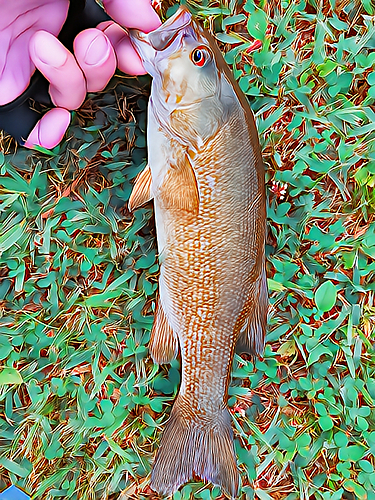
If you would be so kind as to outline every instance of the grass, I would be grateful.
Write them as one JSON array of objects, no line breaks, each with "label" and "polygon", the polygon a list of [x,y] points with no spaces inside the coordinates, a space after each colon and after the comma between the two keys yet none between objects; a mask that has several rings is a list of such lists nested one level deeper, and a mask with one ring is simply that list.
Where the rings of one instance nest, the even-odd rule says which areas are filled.
[{"label": "grass", "polygon": [[[374,8],[370,1],[304,1],[216,2],[189,3],[207,26],[214,30],[226,58],[255,112],[266,168],[268,211],[267,265],[271,307],[265,357],[254,362],[237,356],[235,360],[229,402],[234,421],[236,446],[243,483],[241,499],[375,499],[374,337],[375,207],[375,39]],[[146,163],[145,132],[148,78],[137,80],[116,76],[104,93],[90,94],[82,108],[76,112],[64,142],[52,151],[30,151],[16,145],[7,135],[0,136],[0,478],[0,489],[13,482],[39,499],[158,499],[148,486],[150,465],[179,382],[179,361],[157,368],[149,358],[147,348],[153,317],[158,269],[151,204],[132,215],[125,209],[134,178]],[[220,499],[220,490],[193,480],[172,498]],[[263,49],[251,54],[246,51],[255,38],[263,41]],[[175,7],[172,1],[162,3],[163,14],[170,14]]]}]

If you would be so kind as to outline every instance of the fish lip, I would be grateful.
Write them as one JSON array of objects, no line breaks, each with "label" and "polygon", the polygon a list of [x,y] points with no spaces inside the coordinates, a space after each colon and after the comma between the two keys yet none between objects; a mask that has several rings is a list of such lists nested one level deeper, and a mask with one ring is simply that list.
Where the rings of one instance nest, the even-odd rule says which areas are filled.
[{"label": "fish lip", "polygon": [[127,29],[127,32],[132,43],[134,46],[137,42],[138,41],[146,41],[147,43],[147,34],[138,29],[137,29],[131,28],[133,29]]},{"label": "fish lip", "polygon": [[188,9],[184,6],[180,6],[176,13],[172,16],[164,23],[156,29],[146,34],[139,30],[135,29],[129,29],[128,31],[131,42],[136,50],[139,51],[139,42],[144,42],[150,45],[154,50],[161,51],[167,48],[177,36],[180,31],[191,23],[192,17]]},{"label": "fish lip", "polygon": [[191,22],[192,16],[188,8],[184,6],[180,6],[174,15],[170,17],[167,21],[162,24],[157,28],[148,34],[153,34],[163,32],[161,31],[168,30],[172,26],[174,30],[179,30],[187,26]]},{"label": "fish lip", "polygon": [[136,29],[128,29],[127,31],[131,43],[134,49],[140,58],[144,61],[146,55],[151,47],[148,39],[148,35],[140,30]]}]

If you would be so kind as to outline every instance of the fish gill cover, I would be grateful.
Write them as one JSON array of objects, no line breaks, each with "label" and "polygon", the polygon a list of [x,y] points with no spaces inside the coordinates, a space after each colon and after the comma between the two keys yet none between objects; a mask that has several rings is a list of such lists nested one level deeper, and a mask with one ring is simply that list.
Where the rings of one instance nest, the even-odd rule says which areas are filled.
[{"label": "fish gill cover", "polygon": [[[271,307],[265,357],[255,361],[235,356],[229,402],[234,424],[236,450],[243,484],[240,498],[338,500],[342,498],[375,499],[374,337],[375,203],[375,12],[371,1],[230,1],[191,3],[203,22],[214,30],[233,72],[255,113],[267,171],[268,211],[267,265]],[[33,152],[16,146],[8,136],[1,135],[0,170],[0,490],[14,483],[36,498],[101,499],[157,499],[148,486],[148,475],[164,421],[179,386],[179,362],[156,368],[146,350],[153,318],[158,268],[151,205],[130,215],[125,207],[135,178],[145,165],[145,111],[147,104],[147,77],[137,84],[118,75],[103,93],[91,94],[76,115],[63,143],[52,151]],[[219,499],[220,489],[192,481],[175,494],[173,499]],[[246,51],[256,38],[264,42],[258,52]],[[170,15],[176,8],[171,1],[162,3],[163,12]]]}]

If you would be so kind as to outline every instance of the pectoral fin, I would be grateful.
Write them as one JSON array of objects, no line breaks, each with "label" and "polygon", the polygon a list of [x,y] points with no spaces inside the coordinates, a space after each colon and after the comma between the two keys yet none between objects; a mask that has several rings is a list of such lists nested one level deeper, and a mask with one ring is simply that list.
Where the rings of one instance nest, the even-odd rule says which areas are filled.
[{"label": "pectoral fin", "polygon": [[138,175],[130,197],[128,203],[128,207],[130,211],[140,207],[152,199],[151,190],[151,180],[152,182],[151,170],[148,164],[143,171]]},{"label": "pectoral fin", "polygon": [[149,345],[150,354],[155,363],[160,364],[168,363],[176,357],[178,350],[178,342],[177,338],[169,324],[164,312],[162,305],[159,298],[157,307]]},{"label": "pectoral fin", "polygon": [[268,301],[267,284],[265,272],[263,271],[254,285],[254,289],[244,307],[239,319],[239,333],[235,351],[239,353],[244,352],[254,355],[262,355],[264,347],[268,307]]},{"label": "pectoral fin", "polygon": [[172,210],[182,210],[196,215],[199,211],[199,198],[198,187],[196,177],[187,155],[182,155],[175,163],[171,164],[160,187],[160,198],[164,208]]}]

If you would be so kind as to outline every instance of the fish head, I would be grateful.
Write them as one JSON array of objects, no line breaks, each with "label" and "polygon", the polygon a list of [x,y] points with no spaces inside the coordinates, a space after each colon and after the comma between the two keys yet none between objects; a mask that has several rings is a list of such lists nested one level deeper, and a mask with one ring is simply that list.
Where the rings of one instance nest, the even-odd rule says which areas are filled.
[{"label": "fish head", "polygon": [[188,10],[181,6],[175,15],[157,29],[147,34],[141,32],[137,30],[130,30],[131,40],[141,58],[147,72],[153,77],[155,90],[162,95],[166,103],[170,105],[189,105],[214,94],[217,87],[218,80],[213,53],[208,41],[205,37],[202,28],[195,21]]},{"label": "fish head", "polygon": [[[140,56],[146,70],[153,78],[151,98],[160,122],[170,122],[171,116],[178,117],[176,122],[189,123],[196,134],[201,135],[213,134],[219,129],[226,117],[222,111],[231,104],[226,97],[230,96],[229,101],[233,100],[233,89],[228,91],[223,88],[228,87],[229,81],[223,82],[223,59],[217,46],[213,39],[195,20],[186,7],[180,7],[176,13],[161,26],[148,34],[135,30],[129,30],[131,42]],[[225,100],[228,106],[223,106]]]}]

